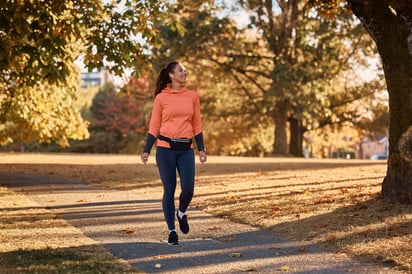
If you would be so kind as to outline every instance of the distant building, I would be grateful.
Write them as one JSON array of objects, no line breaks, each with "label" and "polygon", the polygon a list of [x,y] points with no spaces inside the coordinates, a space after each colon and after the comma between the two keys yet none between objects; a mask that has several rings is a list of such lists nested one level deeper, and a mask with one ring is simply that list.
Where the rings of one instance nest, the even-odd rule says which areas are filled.
[{"label": "distant building", "polygon": [[366,137],[363,138],[361,143],[360,146],[360,158],[363,159],[369,159],[374,155],[388,155],[388,139],[385,135],[385,137],[381,137],[377,138],[374,140],[372,140]]},{"label": "distant building", "polygon": [[94,72],[82,72],[81,75],[82,82],[81,86],[84,90],[88,87],[93,86],[101,87],[106,84],[109,80],[110,75],[106,70],[102,69],[102,70]]}]

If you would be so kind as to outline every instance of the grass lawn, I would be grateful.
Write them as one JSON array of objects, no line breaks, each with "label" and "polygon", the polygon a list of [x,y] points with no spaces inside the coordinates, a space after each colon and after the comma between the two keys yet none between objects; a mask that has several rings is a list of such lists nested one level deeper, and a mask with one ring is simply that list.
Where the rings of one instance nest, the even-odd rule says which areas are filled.
[{"label": "grass lawn", "polygon": [[[271,230],[293,240],[309,240],[335,252],[343,253],[360,260],[372,261],[392,266],[412,273],[412,205],[393,204],[382,201],[379,197],[381,183],[386,172],[386,161],[348,160],[330,160],[283,158],[256,158],[211,156],[206,164],[197,166],[195,196],[191,205],[214,215]],[[28,206],[24,196],[20,196],[0,187],[1,222],[0,237],[0,266],[13,268],[11,257],[18,255],[34,265],[22,262],[21,268],[34,267],[38,270],[45,266],[37,257],[59,257],[63,251],[68,261],[77,261],[82,262],[91,260],[103,267],[128,267],[122,262],[110,257],[89,239],[76,234],[77,230],[55,216],[49,216],[46,210],[34,206]],[[149,196],[162,191],[153,155],[146,166],[139,162],[139,156],[113,155],[33,154],[0,154],[0,172],[14,172],[56,176],[84,181],[88,183],[111,188],[132,190]],[[56,226],[64,227],[64,231],[54,234],[54,242],[35,241],[36,236],[46,223],[51,234]],[[78,235],[72,239],[58,240],[64,235]],[[11,217],[12,207],[17,207],[19,211]],[[103,254],[101,259],[97,257],[99,253]]]}]

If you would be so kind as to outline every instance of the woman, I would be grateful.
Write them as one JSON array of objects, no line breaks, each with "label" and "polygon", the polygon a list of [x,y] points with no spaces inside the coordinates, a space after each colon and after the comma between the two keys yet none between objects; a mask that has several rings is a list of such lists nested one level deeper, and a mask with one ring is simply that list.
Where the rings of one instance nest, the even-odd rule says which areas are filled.
[{"label": "woman", "polygon": [[189,232],[189,225],[187,220],[186,211],[192,199],[194,191],[195,169],[195,160],[192,142],[193,136],[197,144],[200,162],[204,163],[207,159],[203,141],[202,127],[200,109],[200,102],[198,94],[194,91],[188,89],[184,86],[186,79],[186,71],[183,65],[177,62],[171,62],[166,67],[161,70],[157,79],[154,95],[155,96],[147,139],[143,154],[141,156],[141,160],[146,164],[152,147],[157,137],[157,143],[156,160],[160,176],[163,186],[163,193],[162,206],[165,219],[169,230],[168,245],[178,245],[178,235],[175,228],[175,207],[174,198],[176,187],[176,169],[180,177],[181,191],[179,198],[179,205],[176,214],[181,231],[185,234]]}]

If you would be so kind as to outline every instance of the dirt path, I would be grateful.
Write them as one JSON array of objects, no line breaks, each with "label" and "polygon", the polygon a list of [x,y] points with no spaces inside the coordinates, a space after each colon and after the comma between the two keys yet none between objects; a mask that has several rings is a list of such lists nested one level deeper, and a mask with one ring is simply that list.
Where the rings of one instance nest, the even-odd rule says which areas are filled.
[{"label": "dirt path", "polygon": [[189,217],[191,232],[187,235],[180,234],[181,246],[167,246],[165,226],[161,210],[161,193],[151,195],[125,190],[114,190],[87,185],[79,181],[63,179],[56,177],[4,173],[0,173],[0,182],[16,192],[24,193],[41,205],[56,213],[84,232],[86,236],[99,242],[116,257],[122,258],[131,264],[147,273],[161,272],[166,273],[235,273],[252,271],[260,273],[271,273],[281,271],[293,273],[398,273],[393,270],[370,264],[356,262],[344,256],[330,253],[308,242],[300,241],[287,241],[268,231],[214,217],[199,210],[189,210]]}]

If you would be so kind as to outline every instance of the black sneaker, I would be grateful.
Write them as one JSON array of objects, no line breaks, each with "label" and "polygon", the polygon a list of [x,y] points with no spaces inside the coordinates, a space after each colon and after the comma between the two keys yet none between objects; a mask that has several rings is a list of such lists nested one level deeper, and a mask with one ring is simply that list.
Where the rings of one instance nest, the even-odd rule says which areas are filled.
[{"label": "black sneaker", "polygon": [[178,212],[177,214],[177,218],[179,223],[180,229],[183,232],[181,233],[187,234],[189,231],[189,225],[187,220],[187,216],[185,215],[181,218],[179,218]]},{"label": "black sneaker", "polygon": [[178,239],[178,235],[177,235],[176,231],[171,231],[169,234],[168,241],[168,245],[179,245]]}]

